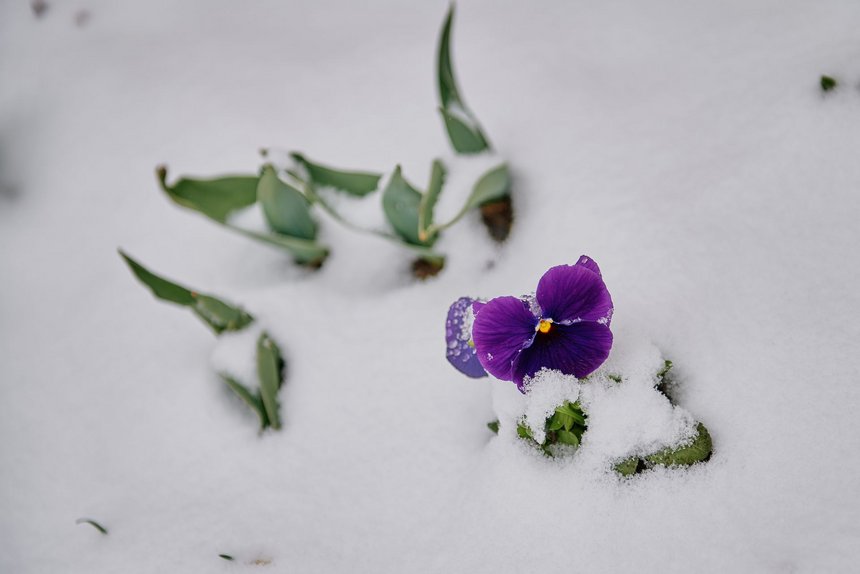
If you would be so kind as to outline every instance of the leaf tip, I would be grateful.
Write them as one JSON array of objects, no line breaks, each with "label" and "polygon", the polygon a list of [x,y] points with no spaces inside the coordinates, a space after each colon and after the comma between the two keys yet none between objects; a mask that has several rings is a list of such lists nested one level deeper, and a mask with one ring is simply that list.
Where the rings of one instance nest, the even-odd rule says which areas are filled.
[{"label": "leaf tip", "polygon": [[155,169],[155,173],[158,180],[162,188],[167,191],[169,187],[167,184],[168,169],[166,164],[159,164]]}]

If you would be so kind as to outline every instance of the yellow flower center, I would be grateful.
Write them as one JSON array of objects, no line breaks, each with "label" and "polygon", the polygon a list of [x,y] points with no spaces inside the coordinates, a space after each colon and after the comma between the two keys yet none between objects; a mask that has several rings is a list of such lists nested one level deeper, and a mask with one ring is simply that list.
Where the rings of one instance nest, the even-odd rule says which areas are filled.
[{"label": "yellow flower center", "polygon": [[544,334],[548,333],[551,330],[553,321],[550,319],[542,319],[537,326],[536,330]]}]

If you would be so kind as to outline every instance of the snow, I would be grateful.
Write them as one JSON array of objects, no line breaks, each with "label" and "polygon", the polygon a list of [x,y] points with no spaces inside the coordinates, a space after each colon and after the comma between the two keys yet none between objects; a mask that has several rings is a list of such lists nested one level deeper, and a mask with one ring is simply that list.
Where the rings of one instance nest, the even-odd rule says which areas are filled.
[{"label": "snow", "polygon": [[[856,1],[594,2],[461,2],[454,27],[455,66],[463,93],[499,155],[512,163],[516,224],[502,247],[488,239],[475,213],[445,232],[437,247],[449,255],[444,273],[422,284],[409,278],[411,254],[380,238],[355,234],[325,219],[321,237],[333,254],[319,274],[296,268],[284,254],[236,235],[168,202],[155,183],[154,166],[167,162],[173,175],[253,172],[260,164],[259,148],[296,149],[327,165],[386,172],[400,162],[409,181],[424,186],[432,159],[450,154],[438,114],[433,75],[435,40],[447,3],[310,1],[56,2],[37,20],[26,2],[0,4],[0,342],[0,572],[477,572],[849,572],[860,558],[860,436],[856,414],[860,405],[858,216],[860,80]],[[544,270],[585,253],[597,260],[613,297],[615,347],[605,370],[628,376],[615,402],[592,406],[594,423],[575,458],[555,461],[485,424],[523,400],[512,383],[462,378],[445,360],[444,313],[457,296],[530,293]],[[285,350],[289,377],[280,396],[285,429],[259,435],[254,415],[225,389],[215,370],[220,361],[247,369],[240,341],[216,340],[188,311],[152,300],[115,254],[118,246],[163,275],[245,306]],[[716,447],[711,461],[685,472],[658,470],[624,481],[605,471],[597,458],[682,431],[685,412],[708,425]],[[677,413],[644,387],[663,355],[673,360],[679,380]],[[447,213],[454,213],[468,186],[451,186],[441,195]],[[825,73],[841,79],[841,86],[824,98],[817,81]],[[109,528],[107,537],[75,519],[90,517]],[[82,8],[91,15],[84,26],[74,23]]]}]

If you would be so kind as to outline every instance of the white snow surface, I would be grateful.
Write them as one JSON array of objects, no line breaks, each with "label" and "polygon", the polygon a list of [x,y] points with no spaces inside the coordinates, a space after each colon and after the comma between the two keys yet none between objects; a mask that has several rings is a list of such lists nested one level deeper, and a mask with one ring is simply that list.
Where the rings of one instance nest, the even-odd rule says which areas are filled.
[{"label": "white snow surface", "polygon": [[[325,0],[57,2],[38,20],[24,1],[0,3],[0,544],[0,573],[277,572],[851,572],[860,558],[860,289],[860,178],[859,3],[853,0],[583,2],[461,1],[454,29],[455,66],[464,97],[515,176],[516,227],[505,246],[493,245],[474,214],[447,232],[437,246],[450,256],[443,274],[421,284],[407,274],[411,254],[381,239],[359,236],[325,219],[322,235],[333,255],[318,274],[295,268],[281,252],[245,239],[168,202],[155,183],[154,166],[166,161],[173,175],[254,172],[263,148],[295,149],[330,165],[389,172],[399,162],[410,181],[423,186],[433,158],[451,156],[437,110],[433,72],[436,37],[447,3]],[[542,272],[584,254],[598,261],[615,303],[615,347],[606,368],[642,382],[664,355],[676,362],[682,408],[707,425],[716,446],[712,461],[687,471],[662,470],[618,480],[586,452],[607,454],[676,432],[684,425],[637,384],[617,387],[618,401],[604,404],[576,458],[551,461],[504,432],[494,437],[484,424],[522,398],[510,382],[465,379],[445,362],[444,322],[448,304],[461,295],[489,297],[533,291]],[[285,349],[289,376],[281,395],[284,430],[258,434],[255,417],[217,378],[216,365],[252,370],[253,336],[217,342],[190,312],[154,300],[116,256],[118,245],[160,274],[244,305]],[[450,185],[442,195],[449,214],[469,189]],[[816,83],[824,72],[842,80],[836,91],[823,97]],[[106,537],[75,519],[92,517],[110,529]],[[91,17],[80,27],[74,15],[85,8]]]}]

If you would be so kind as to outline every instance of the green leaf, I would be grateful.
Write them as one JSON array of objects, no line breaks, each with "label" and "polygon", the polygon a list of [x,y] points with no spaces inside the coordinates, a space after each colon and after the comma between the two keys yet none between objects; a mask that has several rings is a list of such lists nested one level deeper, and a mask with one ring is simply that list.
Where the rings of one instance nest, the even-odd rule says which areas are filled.
[{"label": "green leaf", "polygon": [[488,423],[487,422],[487,426],[493,433],[498,434],[499,430],[499,424],[500,424],[498,420],[496,420]]},{"label": "green leaf", "polygon": [[227,331],[239,331],[255,320],[252,316],[239,307],[234,306],[212,296],[198,293],[157,275],[147,269],[120,250],[119,252],[137,278],[152,291],[156,298],[188,307],[218,334]]},{"label": "green leaf", "polygon": [[423,195],[407,182],[401,175],[401,169],[398,164],[384,191],[382,200],[384,213],[396,233],[405,241],[410,244],[422,246],[429,242],[422,242],[419,236],[419,207]]},{"label": "green leaf", "polygon": [[672,448],[668,448],[647,457],[646,460],[653,464],[668,466],[673,466],[690,465],[708,460],[712,452],[712,440],[708,431],[702,423],[697,423],[697,434],[692,441],[687,444]]},{"label": "green leaf", "polygon": [[248,207],[256,202],[257,194],[258,177],[253,175],[226,176],[212,179],[181,178],[172,185],[167,184],[167,168],[161,165],[157,170],[157,175],[162,188],[171,200],[182,206],[196,211],[216,221],[224,223],[230,214],[238,210]]},{"label": "green leaf", "polygon": [[632,457],[622,461],[618,463],[614,466],[614,470],[622,476],[630,476],[636,473],[639,466],[640,460],[638,457]]},{"label": "green leaf", "polygon": [[446,176],[446,171],[444,166],[441,161],[437,159],[433,162],[431,170],[431,175],[427,191],[422,195],[419,205],[419,241],[426,242],[432,239],[428,231],[433,222],[433,215],[434,209],[443,188]]},{"label": "green leaf", "polygon": [[263,168],[257,189],[257,196],[269,225],[274,231],[289,236],[309,240],[316,238],[317,226],[310,213],[310,204],[306,197],[297,189],[281,180],[272,166],[267,164]]},{"label": "green leaf", "polygon": [[460,103],[461,101],[454,76],[451,60],[451,32],[454,14],[454,5],[451,4],[443,25],[440,35],[438,47],[438,85],[440,100],[443,106],[447,106],[452,103]]},{"label": "green leaf", "polygon": [[219,373],[219,375],[228,387],[257,414],[260,422],[260,429],[263,430],[270,424],[261,398],[259,393],[255,393],[240,383],[235,379],[226,373]]},{"label": "green leaf", "polygon": [[838,81],[834,78],[823,74],[820,78],[820,87],[822,91],[826,93],[835,89],[838,85]]},{"label": "green leaf", "polygon": [[108,534],[108,530],[103,526],[96,521],[92,519],[88,518],[78,518],[75,523],[79,525],[82,524],[89,524],[101,533],[101,534],[106,535]]},{"label": "green leaf", "polygon": [[489,144],[480,127],[468,117],[463,114],[458,114],[450,108],[438,108],[442,117],[452,146],[459,154],[475,154],[489,149]]},{"label": "green leaf", "polygon": [[657,383],[656,384],[656,389],[665,396],[675,405],[675,402],[672,391],[672,377],[671,370],[674,364],[669,360],[665,360],[663,368],[656,374]]},{"label": "green leaf", "polygon": [[160,299],[181,305],[188,306],[193,305],[194,301],[194,296],[191,290],[170,281],[152,273],[121,250],[119,250],[119,254],[125,261],[135,276],[150,289],[155,296]]},{"label": "green leaf", "polygon": [[454,9],[453,3],[447,14],[440,34],[438,48],[437,77],[440,102],[440,111],[448,133],[451,144],[458,153],[468,154],[481,152],[490,148],[489,144],[473,114],[467,108],[457,86],[453,69],[451,54],[451,32],[453,23]]},{"label": "green leaf", "polygon": [[571,427],[565,424],[565,417],[569,420],[572,426],[573,420],[558,413],[554,413],[548,420],[547,431],[554,432],[559,430],[564,427],[569,430]]},{"label": "green leaf", "polygon": [[568,430],[570,430],[574,423],[584,427],[587,426],[586,420],[582,410],[578,402],[572,403],[565,401],[564,404],[555,409],[555,414],[559,416],[564,422],[564,427]]},{"label": "green leaf", "polygon": [[224,554],[219,554],[218,556],[223,559],[229,561],[233,561],[234,559],[234,557],[230,555]]},{"label": "green leaf", "polygon": [[213,327],[217,333],[225,331],[237,331],[242,329],[252,322],[254,319],[240,308],[234,307],[216,298],[206,295],[199,294],[195,296],[195,301],[192,308],[196,315]]},{"label": "green leaf", "polygon": [[559,430],[556,435],[559,443],[560,443],[572,446],[579,446],[580,442],[579,437],[574,433],[567,430]]},{"label": "green leaf", "polygon": [[266,333],[262,333],[258,339],[257,348],[257,367],[260,389],[260,393],[266,415],[272,428],[281,429],[281,423],[279,415],[279,406],[277,393],[283,382],[283,362],[279,348]]},{"label": "green leaf", "polygon": [[483,204],[500,200],[510,196],[510,180],[507,163],[503,163],[483,173],[475,184],[469,196],[461,209],[453,219],[444,224],[431,225],[430,230],[431,235],[450,227],[464,217],[470,210]]},{"label": "green leaf", "polygon": [[330,187],[357,196],[364,196],[378,189],[379,184],[382,174],[366,172],[348,171],[339,170],[311,162],[301,154],[294,152],[290,156],[305,168],[312,183],[317,186]]},{"label": "green leaf", "polygon": [[673,362],[670,360],[665,360],[664,365],[661,369],[657,374],[657,379],[663,380],[673,367]]},{"label": "green leaf", "polygon": [[536,442],[533,436],[531,429],[526,425],[522,422],[518,422],[517,429],[517,433],[520,438],[528,439]]},{"label": "green leaf", "polygon": [[485,203],[503,198],[509,195],[511,183],[507,164],[504,163],[489,170],[483,174],[473,188],[472,192],[467,200],[465,210],[471,209]]},{"label": "green leaf", "polygon": [[258,232],[245,229],[230,225],[227,225],[228,228],[240,234],[255,240],[263,242],[287,251],[292,255],[297,263],[313,266],[320,265],[326,258],[329,252],[328,248],[313,241],[297,238],[275,233]]}]

